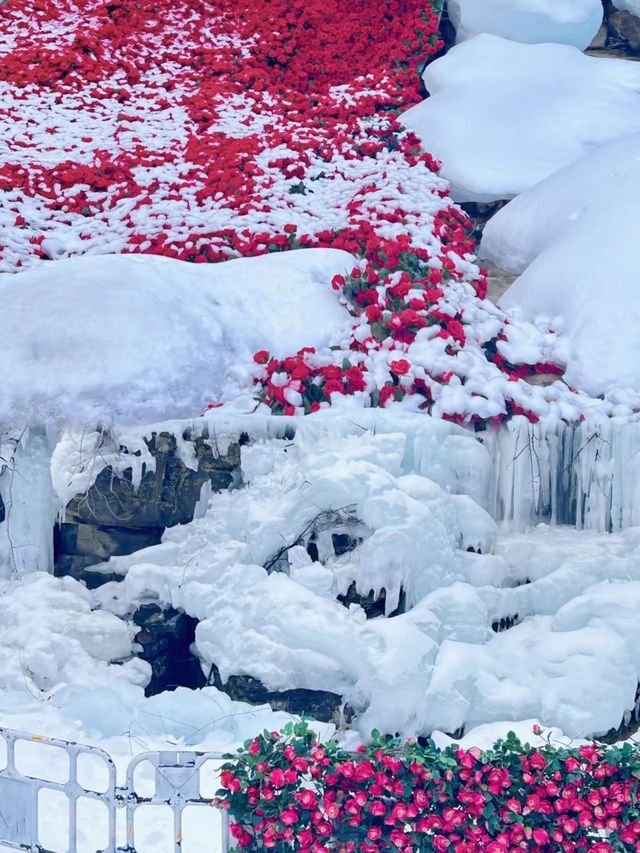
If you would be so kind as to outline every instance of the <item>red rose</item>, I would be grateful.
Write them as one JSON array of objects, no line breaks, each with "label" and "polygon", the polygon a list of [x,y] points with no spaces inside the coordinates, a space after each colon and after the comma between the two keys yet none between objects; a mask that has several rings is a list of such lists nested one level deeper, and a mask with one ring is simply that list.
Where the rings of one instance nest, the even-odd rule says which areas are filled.
[{"label": "red rose", "polygon": [[401,359],[391,362],[389,366],[391,371],[398,376],[406,375],[410,371],[411,367],[410,363],[404,359]]},{"label": "red rose", "polygon": [[269,354],[267,350],[262,350],[255,353],[253,359],[255,363],[261,365],[266,364],[269,359]]}]

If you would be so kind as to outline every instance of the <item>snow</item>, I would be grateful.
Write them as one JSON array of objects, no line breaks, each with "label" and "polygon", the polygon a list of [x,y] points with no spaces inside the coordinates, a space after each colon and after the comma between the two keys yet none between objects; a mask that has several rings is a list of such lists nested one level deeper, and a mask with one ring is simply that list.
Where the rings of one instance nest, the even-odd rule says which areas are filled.
[{"label": "snow", "polygon": [[449,0],[448,6],[450,18],[456,28],[457,40],[462,41],[481,33],[490,33],[510,40],[528,43],[549,42],[569,44],[581,49],[588,47],[602,23],[603,9],[601,0]]},{"label": "snow", "polygon": [[427,149],[442,162],[441,175],[451,183],[452,198],[457,201],[484,202],[512,198],[590,151],[622,135],[640,130],[640,65],[632,61],[587,57],[574,47],[555,44],[519,44],[484,33],[453,48],[447,55],[428,66],[422,77],[431,97],[402,114],[401,122],[418,134]]},{"label": "snow", "polygon": [[0,422],[4,426],[67,420],[82,424],[148,422],[165,418],[193,415],[214,399],[251,390],[252,354],[263,347],[283,356],[306,346],[322,347],[335,340],[341,328],[349,326],[349,317],[330,288],[331,277],[353,266],[352,256],[339,250],[311,249],[230,261],[219,265],[187,263],[154,256],[91,256],[47,262],[20,274],[0,274],[0,337],[4,356],[0,362]]},{"label": "snow", "polygon": [[[329,421],[307,419],[293,438],[274,438],[243,448],[244,489],[211,496],[207,513],[190,525],[166,531],[161,545],[109,561],[108,569],[127,575],[121,583],[109,583],[93,594],[102,607],[125,617],[138,600],[156,600],[184,609],[199,620],[195,644],[205,670],[215,661],[223,675],[248,674],[260,679],[273,691],[301,687],[339,692],[357,711],[355,724],[363,736],[374,726],[415,734],[505,720],[537,719],[574,737],[607,732],[633,710],[640,671],[633,631],[626,628],[634,607],[606,606],[626,595],[635,602],[640,534],[636,527],[614,535],[543,526],[521,534],[498,535],[489,515],[465,495],[466,469],[476,453],[476,470],[482,470],[484,450],[468,432],[416,416],[401,432],[391,419],[377,418],[374,431],[345,417],[336,430]],[[311,522],[325,511],[341,512],[358,521],[355,528],[364,541],[352,552],[335,557],[328,546],[329,537],[317,539],[322,564],[311,561],[304,547]],[[389,618],[368,619],[357,604],[347,609],[335,599],[353,582],[362,594],[386,588],[388,611],[394,609],[400,585],[407,593],[408,612]],[[281,548],[295,546],[279,570],[269,574],[263,567]],[[514,628],[495,635],[490,626],[505,618],[517,618]],[[418,453],[420,445],[430,445],[430,456]],[[604,596],[599,592],[605,581],[613,586]],[[465,459],[457,472],[446,465]],[[598,699],[605,684],[607,701]],[[277,485],[278,502],[271,500]]]},{"label": "snow", "polygon": [[640,17],[640,0],[612,0],[613,4],[616,8],[621,10],[625,10],[639,17]]},{"label": "snow", "polygon": [[[634,201],[640,194],[640,133],[633,133],[621,137],[587,154],[524,192],[496,213],[485,226],[479,250],[480,257],[512,272],[521,273],[540,255],[555,243],[563,241],[568,233],[585,227],[585,222],[591,222],[594,216],[600,215],[603,224],[616,209],[623,211],[631,219],[635,214]],[[615,263],[615,257],[606,240],[597,238],[593,244],[610,263]],[[627,266],[633,264],[634,253],[632,243],[622,257]]]},{"label": "snow", "polygon": [[[211,495],[194,522],[166,530],[162,543],[102,565],[124,578],[90,592],[77,581],[38,572],[0,581],[0,719],[3,726],[97,744],[114,756],[120,775],[131,756],[151,748],[228,751],[262,728],[279,729],[289,716],[235,702],[213,687],[144,697],[150,667],[134,657],[132,611],[143,602],[155,601],[180,607],[198,619],[195,649],[206,672],[214,661],[223,676],[248,673],[275,690],[303,687],[340,693],[357,711],[349,742],[367,736],[372,727],[409,734],[432,733],[442,745],[462,726],[465,744],[487,745],[512,729],[531,742],[533,724],[551,728],[555,740],[603,734],[635,714],[640,668],[638,612],[640,605],[640,493],[637,488],[640,459],[640,426],[610,420],[571,427],[555,421],[533,425],[516,418],[503,433],[474,433],[447,422],[400,411],[324,412],[309,418],[235,417],[221,409],[204,419],[164,425],[181,436],[200,425],[223,444],[245,430],[252,440],[242,448],[243,487]],[[361,594],[385,589],[389,615],[404,590],[407,610],[399,615],[369,618],[357,603],[347,608],[336,599],[354,583]],[[52,484],[56,485],[81,436],[69,428],[54,455]],[[141,851],[164,850],[160,823],[142,826]],[[63,824],[51,808],[45,823],[49,849],[62,849]],[[134,446],[155,425],[114,431],[111,441]],[[34,748],[24,757],[31,772],[49,774],[56,768]],[[334,531],[349,533],[357,542],[354,550],[335,556],[331,538]],[[95,850],[95,827],[86,815],[81,822],[81,852]],[[318,517],[317,535],[318,561],[311,560],[306,547]],[[533,523],[546,513],[549,521],[567,521],[589,529]],[[285,549],[271,574],[262,567]],[[198,816],[189,831],[203,838]],[[213,794],[214,769],[207,779]],[[500,622],[514,626],[495,632]]]},{"label": "snow", "polygon": [[[595,396],[612,388],[640,390],[640,348],[637,337],[640,308],[633,271],[636,266],[636,224],[640,208],[640,134],[629,134],[588,155],[524,193],[500,211],[486,226],[480,251],[483,256],[512,271],[523,273],[501,299],[501,306],[514,317],[546,323],[559,332],[568,344],[566,382]],[[606,294],[606,310],[601,309]]]}]

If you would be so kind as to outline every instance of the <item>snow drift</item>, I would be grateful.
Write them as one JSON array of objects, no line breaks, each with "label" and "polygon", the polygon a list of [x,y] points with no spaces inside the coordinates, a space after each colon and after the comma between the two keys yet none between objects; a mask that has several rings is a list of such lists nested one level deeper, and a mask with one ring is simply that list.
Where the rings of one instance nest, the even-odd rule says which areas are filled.
[{"label": "snow drift", "polygon": [[354,262],[349,254],[336,250],[311,249],[229,261],[221,265],[193,264],[152,256],[88,256],[46,263],[23,273],[0,275],[0,339],[3,343],[0,364],[0,421],[5,427],[59,419],[87,423],[99,421],[142,422],[197,414],[209,401],[251,390],[252,353],[263,348],[284,356],[304,346],[321,347],[333,341],[350,318],[329,287],[332,276],[345,270]]},{"label": "snow drift", "polygon": [[501,306],[519,318],[543,322],[543,317],[568,341],[568,364],[565,379],[572,385],[597,396],[612,388],[640,390],[640,347],[637,334],[640,310],[635,274],[638,218],[640,214],[640,134],[629,134],[592,153],[550,177],[507,205],[487,224],[480,249],[481,255],[514,272],[525,271],[501,299]]},{"label": "snow drift", "polygon": [[425,146],[443,163],[441,173],[451,184],[452,197],[458,201],[488,202],[515,196],[595,148],[625,134],[640,130],[640,65],[631,61],[588,57],[572,46],[548,44],[522,45],[489,35],[480,35],[453,48],[448,54],[427,67],[423,79],[431,97],[402,114],[401,121],[420,136]]}]

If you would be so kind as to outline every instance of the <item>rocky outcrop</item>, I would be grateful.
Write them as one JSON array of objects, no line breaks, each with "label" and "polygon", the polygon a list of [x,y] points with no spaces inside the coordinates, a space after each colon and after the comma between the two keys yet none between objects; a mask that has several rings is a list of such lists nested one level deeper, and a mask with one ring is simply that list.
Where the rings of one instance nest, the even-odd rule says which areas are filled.
[{"label": "rocky outcrop", "polygon": [[254,705],[269,704],[272,709],[300,715],[327,722],[333,722],[339,725],[341,721],[349,721],[354,713],[347,707],[343,708],[343,699],[338,695],[327,691],[300,689],[294,689],[276,692],[269,691],[259,680],[247,675],[232,675],[223,683],[218,668],[213,664],[208,682],[229,695],[232,699]]},{"label": "rocky outcrop", "polygon": [[[138,486],[133,482],[132,469],[128,468],[118,476],[111,467],[104,467],[86,494],[76,495],[66,507],[65,520],[55,531],[55,574],[61,575],[69,574],[94,586],[113,578],[98,572],[87,571],[88,567],[103,562],[114,556],[125,555],[158,543],[165,528],[192,521],[204,487],[216,491],[225,490],[240,477],[240,442],[221,449],[207,434],[190,438],[180,437],[180,453],[176,436],[166,432],[152,434],[145,442],[154,461],[154,469],[146,470]],[[189,445],[190,464],[185,464],[184,441]]]},{"label": "rocky outcrop", "polygon": [[601,29],[593,41],[588,52],[593,55],[608,55],[632,59],[640,59],[640,18],[628,11],[616,8],[610,0],[603,0],[604,12],[604,21]]},{"label": "rocky outcrop", "polygon": [[615,10],[609,14],[608,21],[608,25],[609,39],[618,47],[626,50],[636,57],[640,57],[640,19],[630,12],[625,10]]}]

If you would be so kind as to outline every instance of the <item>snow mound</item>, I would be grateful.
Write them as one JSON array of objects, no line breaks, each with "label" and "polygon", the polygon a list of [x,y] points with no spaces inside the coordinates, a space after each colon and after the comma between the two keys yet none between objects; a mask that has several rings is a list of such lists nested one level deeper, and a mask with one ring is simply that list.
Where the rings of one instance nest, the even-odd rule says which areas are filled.
[{"label": "snow mound", "polygon": [[491,35],[480,35],[453,48],[448,54],[427,67],[423,80],[432,97],[403,113],[400,121],[419,135],[427,149],[442,162],[441,175],[451,183],[451,194],[455,201],[488,202],[515,196],[594,149],[624,134],[640,131],[640,64],[631,61],[588,57],[572,46],[548,44],[527,45],[508,41]]},{"label": "snow mound", "polygon": [[148,665],[138,660],[115,666],[111,663],[128,658],[132,653],[133,632],[126,623],[109,613],[93,610],[93,596],[82,584],[71,578],[55,578],[45,573],[33,573],[19,580],[0,581],[0,663],[3,691],[14,694],[41,695],[43,699],[55,696],[69,687],[81,687],[84,691],[93,689],[141,686],[147,682],[150,674]]},{"label": "snow mound", "polygon": [[98,421],[143,422],[197,414],[210,400],[251,390],[252,353],[264,348],[284,357],[304,346],[322,347],[337,339],[350,318],[329,287],[332,276],[349,268],[354,259],[339,250],[309,249],[224,262],[216,265],[187,263],[154,256],[88,256],[45,263],[22,273],[0,275],[0,337],[3,357],[0,361],[0,423],[19,424],[58,419],[89,423]]},{"label": "snow mound", "polygon": [[[489,220],[484,230],[479,252],[481,258],[486,259],[511,272],[520,273],[551,245],[564,239],[566,232],[583,227],[585,214],[600,214],[605,222],[613,208],[625,208],[631,216],[629,207],[640,194],[640,133],[632,133],[615,140],[588,154],[527,190],[511,201]],[[599,254],[609,254],[609,248],[605,239],[594,242]],[[630,245],[624,259],[628,267],[632,261]]]},{"label": "snow mound", "polygon": [[515,272],[525,270],[503,297],[500,306],[522,319],[549,323],[568,343],[566,382],[593,395],[603,394],[612,388],[640,390],[640,345],[636,331],[640,322],[640,303],[634,274],[638,219],[640,212],[640,134],[634,133],[608,144],[541,182],[501,210],[487,225],[479,252],[499,265]]},{"label": "snow mound", "polygon": [[602,22],[603,8],[601,0],[449,0],[448,6],[450,18],[456,29],[458,42],[482,33],[490,33],[510,40],[528,43],[552,42],[572,45],[583,50],[591,43]]}]

